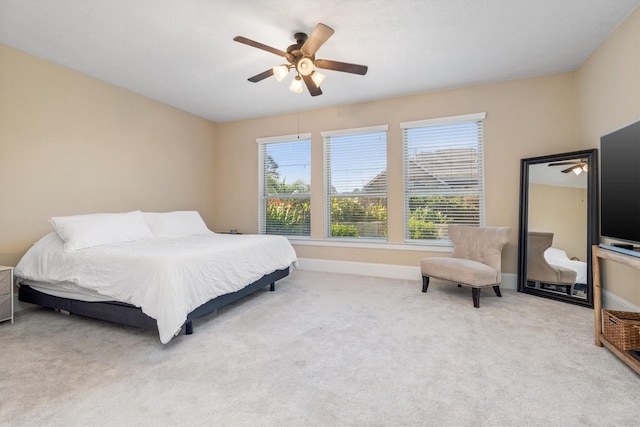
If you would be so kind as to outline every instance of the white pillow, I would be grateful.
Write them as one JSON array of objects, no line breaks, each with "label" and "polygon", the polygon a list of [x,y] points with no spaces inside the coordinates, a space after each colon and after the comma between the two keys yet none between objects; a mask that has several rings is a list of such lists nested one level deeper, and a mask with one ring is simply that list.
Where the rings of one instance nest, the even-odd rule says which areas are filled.
[{"label": "white pillow", "polygon": [[170,237],[181,237],[208,234],[213,233],[207,227],[200,215],[197,211],[173,211],[175,212],[154,213],[144,212],[143,216],[149,227],[155,236],[159,238]]},{"label": "white pillow", "polygon": [[559,249],[551,247],[550,247],[545,250],[544,255],[544,256],[547,261],[562,259],[564,260],[569,259],[566,253],[566,251]]},{"label": "white pillow", "polygon": [[155,237],[142,216],[141,210],[125,213],[104,213],[57,217],[53,217],[49,220],[58,234],[64,241],[64,250],[68,252],[91,247],[109,244],[131,242]]}]

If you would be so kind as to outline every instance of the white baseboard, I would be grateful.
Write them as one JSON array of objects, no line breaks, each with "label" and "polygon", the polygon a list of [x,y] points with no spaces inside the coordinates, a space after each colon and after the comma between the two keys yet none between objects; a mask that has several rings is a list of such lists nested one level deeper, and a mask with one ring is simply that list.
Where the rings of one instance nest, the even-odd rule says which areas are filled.
[{"label": "white baseboard", "polygon": [[602,307],[606,309],[612,310],[623,311],[640,312],[640,307],[639,307],[620,297],[604,289],[602,292]]},{"label": "white baseboard", "polygon": [[[419,266],[406,266],[385,264],[352,262],[303,258],[298,258],[298,268],[302,270],[328,272],[332,273],[349,274],[405,280],[421,280],[421,275]],[[502,281],[501,288],[515,290],[517,287],[516,275],[512,273],[507,273],[502,275]]]},{"label": "white baseboard", "polygon": [[316,271],[334,273],[349,274],[378,277],[391,278],[405,280],[421,280],[420,268],[417,266],[405,266],[385,264],[340,261],[304,258],[298,258],[298,268],[301,270]]}]

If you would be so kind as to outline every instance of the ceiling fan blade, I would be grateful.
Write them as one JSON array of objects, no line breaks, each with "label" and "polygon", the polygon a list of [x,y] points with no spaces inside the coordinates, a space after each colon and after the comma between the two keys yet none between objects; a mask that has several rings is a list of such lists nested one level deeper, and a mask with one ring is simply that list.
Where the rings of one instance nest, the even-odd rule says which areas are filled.
[{"label": "ceiling fan blade", "polygon": [[307,88],[312,96],[317,96],[322,94],[322,92],[320,88],[316,86],[315,82],[312,79],[310,75],[305,76],[303,75],[302,77],[305,83]]},{"label": "ceiling fan blade", "polygon": [[271,68],[267,70],[254,76],[249,78],[248,80],[255,83],[265,79],[271,76],[273,76],[274,73],[272,68]]},{"label": "ceiling fan blade", "polygon": [[307,39],[301,48],[301,50],[305,56],[313,56],[322,45],[333,35],[334,31],[333,29],[319,22],[311,34]]},{"label": "ceiling fan blade", "polygon": [[367,74],[368,68],[366,65],[361,65],[341,62],[329,60],[321,59],[315,60],[315,65],[319,68],[350,73],[363,75]]},{"label": "ceiling fan blade", "polygon": [[573,171],[575,167],[576,166],[572,166],[568,168],[561,171],[563,173],[568,173]]},{"label": "ceiling fan blade", "polygon": [[264,50],[271,53],[275,54],[279,56],[286,57],[286,52],[252,40],[241,36],[236,36],[233,40],[247,45],[253,47]]},{"label": "ceiling fan blade", "polygon": [[548,166],[571,165],[578,165],[582,166],[587,164],[588,163],[586,159],[576,159],[574,160],[562,161],[549,163]]},{"label": "ceiling fan blade", "polygon": [[557,162],[548,164],[548,166],[557,166],[572,165],[576,165],[580,163],[581,162],[573,161],[567,161],[563,162]]}]

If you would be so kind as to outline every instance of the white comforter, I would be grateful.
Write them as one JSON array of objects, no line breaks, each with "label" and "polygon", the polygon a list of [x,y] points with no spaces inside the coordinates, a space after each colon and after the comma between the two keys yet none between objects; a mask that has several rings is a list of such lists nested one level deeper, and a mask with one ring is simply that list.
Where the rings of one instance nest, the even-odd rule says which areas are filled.
[{"label": "white comforter", "polygon": [[116,300],[140,307],[145,314],[157,320],[161,343],[167,343],[179,332],[189,313],[202,304],[217,296],[236,291],[278,269],[286,268],[296,263],[295,251],[286,238],[281,236],[212,234],[177,238],[159,238],[130,243],[106,245],[70,252],[63,252],[63,240],[54,232],[44,237],[31,247],[16,267],[14,272],[17,278],[54,283],[70,282]]}]

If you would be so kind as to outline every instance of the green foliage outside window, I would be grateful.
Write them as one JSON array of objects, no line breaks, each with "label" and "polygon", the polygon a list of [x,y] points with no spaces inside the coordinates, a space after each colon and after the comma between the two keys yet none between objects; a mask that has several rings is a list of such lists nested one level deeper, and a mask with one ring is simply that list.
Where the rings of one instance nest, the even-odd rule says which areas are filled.
[{"label": "green foliage outside window", "polygon": [[266,165],[266,192],[267,196],[266,207],[266,234],[295,235],[308,236],[310,228],[310,185],[301,180],[297,180],[292,183],[287,183],[285,178],[281,179],[278,171],[279,165],[268,155]]},{"label": "green foliage outside window", "polygon": [[387,236],[387,217],[386,198],[376,197],[332,197],[331,204],[331,237],[370,237],[377,238]]},{"label": "green foliage outside window", "polygon": [[[446,214],[469,208],[474,205],[475,199],[470,197],[458,196],[445,197],[437,196],[411,198],[410,203],[411,210],[409,218],[409,238],[413,240],[446,238],[446,224],[461,222]],[[332,199],[331,218],[331,237],[373,237],[363,236],[360,230],[364,227],[378,225],[373,234],[378,237],[386,235],[387,208],[380,202],[372,203],[369,198],[341,197]],[[267,199],[267,234],[307,235],[310,228],[310,198],[293,198],[284,197]],[[479,223],[479,215],[475,214],[470,218],[466,218],[466,223]]]},{"label": "green foliage outside window", "polygon": [[268,234],[299,235],[308,235],[310,227],[310,204],[309,199],[285,198],[276,198],[267,200],[267,220],[266,225]]},{"label": "green foliage outside window", "polygon": [[[269,157],[267,173],[267,193],[266,216],[267,234],[298,235],[309,235],[310,225],[310,186],[301,180],[289,183],[279,177],[277,164]],[[409,199],[409,238],[418,240],[423,239],[446,239],[446,225],[452,223],[479,224],[479,199],[475,196],[414,196]],[[386,197],[331,197],[331,237],[382,237],[387,235],[387,216]],[[458,213],[463,213],[464,217],[460,219]]]},{"label": "green foliage outside window", "polygon": [[439,212],[432,211],[428,206],[418,208],[411,213],[409,219],[409,227],[410,239],[438,239],[439,229],[436,224],[446,224],[447,217]]},{"label": "green foliage outside window", "polygon": [[359,232],[356,226],[352,225],[347,225],[337,223],[339,224],[331,224],[331,235],[334,237],[359,237]]},{"label": "green foliage outside window", "polygon": [[[409,239],[442,239],[447,237],[447,224],[452,223],[459,223],[479,225],[479,205],[477,196],[422,196],[418,197],[410,197],[409,202],[410,215],[409,218]],[[459,217],[461,212],[465,213],[465,217]]]}]

